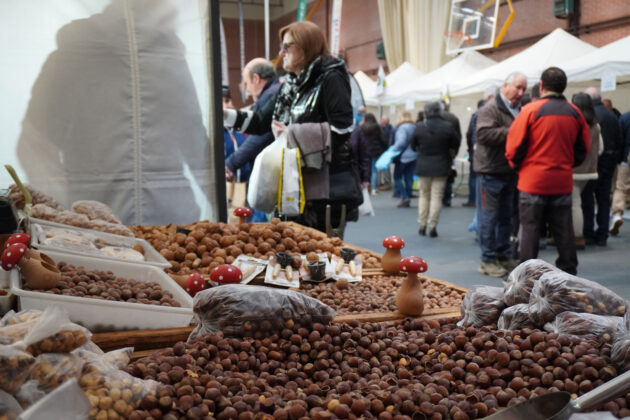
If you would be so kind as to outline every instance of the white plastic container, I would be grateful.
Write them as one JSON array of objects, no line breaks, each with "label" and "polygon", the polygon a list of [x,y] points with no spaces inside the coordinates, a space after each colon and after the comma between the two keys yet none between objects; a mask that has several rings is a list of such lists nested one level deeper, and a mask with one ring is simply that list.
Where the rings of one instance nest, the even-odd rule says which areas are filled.
[{"label": "white plastic container", "polygon": [[[55,251],[115,261],[127,262],[136,264],[151,265],[164,268],[172,266],[163,256],[144,239],[135,238],[71,226],[43,220],[39,219],[30,218],[28,226],[28,232],[31,237],[31,246],[46,253],[50,251]],[[145,261],[128,260],[105,255],[97,250],[93,252],[79,250],[51,245],[45,243],[46,233],[51,229],[64,229],[72,232],[73,231],[86,235],[90,235],[108,242],[113,243],[129,248],[139,245],[144,249]]]},{"label": "white plastic container", "polygon": [[63,306],[68,312],[70,319],[74,322],[84,326],[93,332],[144,329],[174,328],[188,326],[193,316],[193,300],[177,283],[158,267],[100,259],[56,252],[46,252],[56,262],[62,261],[91,270],[110,270],[117,276],[138,281],[158,283],[163,290],[170,291],[176,301],[180,303],[181,307],[175,307],[123,302],[59,295],[48,293],[29,291],[22,289],[22,281],[18,270],[11,270],[11,292],[18,297],[21,310],[34,309],[43,311],[47,306],[54,304]]}]

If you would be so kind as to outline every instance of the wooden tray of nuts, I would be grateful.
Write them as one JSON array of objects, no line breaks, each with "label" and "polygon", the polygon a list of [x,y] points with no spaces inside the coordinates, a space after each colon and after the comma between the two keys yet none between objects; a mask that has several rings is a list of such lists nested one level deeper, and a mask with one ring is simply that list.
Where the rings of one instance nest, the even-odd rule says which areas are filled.
[{"label": "wooden tray of nuts", "polygon": [[[154,330],[141,330],[99,333],[92,335],[92,341],[105,351],[131,346],[141,355],[155,350],[170,346],[179,341],[186,341],[194,327],[182,327]],[[425,312],[419,319],[457,318],[461,317],[459,305],[453,300],[448,306],[430,303],[436,290],[440,291],[451,290],[448,294],[451,299],[462,299],[467,289],[455,285],[441,280],[425,276],[426,280],[424,283],[427,290],[431,290],[431,296],[427,292],[428,300]],[[332,306],[339,312],[333,322],[344,323],[356,321],[365,322],[389,322],[406,318],[405,316],[396,311],[394,306],[387,306],[393,310],[377,312],[361,312],[349,313]],[[385,288],[392,289],[387,293],[395,297],[395,290],[403,278],[394,276],[375,276],[368,277],[363,281],[349,285],[349,289],[342,291],[351,294],[354,288],[366,290],[371,294],[381,282]],[[323,290],[335,290],[335,283],[322,283],[308,289],[315,290],[319,287]]]}]

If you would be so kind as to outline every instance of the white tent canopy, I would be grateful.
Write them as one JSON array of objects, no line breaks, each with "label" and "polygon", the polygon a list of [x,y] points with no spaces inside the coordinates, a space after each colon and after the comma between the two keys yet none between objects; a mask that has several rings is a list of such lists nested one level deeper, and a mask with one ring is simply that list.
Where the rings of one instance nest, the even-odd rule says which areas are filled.
[{"label": "white tent canopy", "polygon": [[454,82],[450,87],[451,96],[463,95],[482,92],[489,86],[500,86],[509,74],[516,71],[524,73],[528,79],[528,85],[532,85],[538,81],[543,70],[551,66],[564,66],[567,61],[584,55],[596,50],[595,47],[581,40],[558,28],[528,48],[519,53],[512,56],[493,66],[474,74],[460,81]]},{"label": "white tent canopy", "polygon": [[407,90],[399,99],[399,103],[409,100],[418,101],[424,101],[437,100],[449,91],[449,86],[452,82],[457,80],[463,75],[470,75],[492,66],[497,62],[474,50],[466,50],[461,54],[454,58],[444,65],[437,69],[412,82],[407,88]]},{"label": "white tent canopy", "polygon": [[365,97],[370,97],[375,95],[376,86],[376,82],[374,81],[362,71],[358,71],[353,75],[359,86],[362,92],[365,101]]},{"label": "white tent canopy", "polygon": [[577,82],[601,79],[603,75],[626,76],[630,76],[630,36],[629,36],[606,45],[587,54],[576,58],[567,62],[562,68],[566,72],[569,82]]},{"label": "white tent canopy", "polygon": [[396,102],[396,98],[404,94],[407,90],[410,83],[418,79],[424,75],[423,73],[408,62],[404,62],[404,63],[387,75],[385,79],[386,85],[384,94],[380,96],[376,96],[375,89],[373,95],[368,95],[364,92],[366,105],[388,105]]}]

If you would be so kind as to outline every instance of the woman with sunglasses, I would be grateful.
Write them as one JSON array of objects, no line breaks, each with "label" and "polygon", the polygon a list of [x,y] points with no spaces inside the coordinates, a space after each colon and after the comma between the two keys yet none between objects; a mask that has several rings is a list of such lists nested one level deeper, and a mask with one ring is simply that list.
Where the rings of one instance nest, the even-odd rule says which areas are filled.
[{"label": "woman with sunglasses", "polygon": [[270,125],[277,137],[291,125],[310,123],[327,123],[329,127],[332,156],[329,167],[330,196],[335,196],[339,182],[348,184],[355,193],[358,189],[359,199],[349,197],[345,202],[326,199],[309,199],[309,192],[306,188],[307,201],[304,213],[296,220],[300,223],[324,231],[326,227],[325,218],[327,203],[332,205],[331,222],[333,227],[339,223],[341,203],[346,205],[346,221],[358,220],[358,206],[362,200],[358,176],[349,140],[353,127],[353,111],[351,103],[351,90],[348,74],[343,60],[330,56],[324,34],[318,26],[308,21],[295,22],[280,29],[279,34],[281,43],[280,54],[283,68],[287,73],[285,81],[277,93],[276,98],[255,113],[224,109],[224,125],[233,127],[237,130],[255,134],[268,131]]}]

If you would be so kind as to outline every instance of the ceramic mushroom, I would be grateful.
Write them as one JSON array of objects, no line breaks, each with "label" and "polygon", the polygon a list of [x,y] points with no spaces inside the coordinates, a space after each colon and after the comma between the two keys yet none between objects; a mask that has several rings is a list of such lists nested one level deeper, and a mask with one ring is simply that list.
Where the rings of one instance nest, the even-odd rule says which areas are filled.
[{"label": "ceramic mushroom", "polygon": [[11,245],[17,243],[21,243],[27,246],[30,242],[30,237],[28,234],[22,233],[13,233],[6,241],[4,247],[5,249],[9,247]]},{"label": "ceramic mushroom", "polygon": [[185,291],[193,297],[199,292],[205,289],[206,283],[201,274],[197,273],[193,273],[188,276],[186,283]]},{"label": "ceramic mushroom", "polygon": [[402,314],[412,316],[418,316],[422,314],[424,309],[423,296],[423,291],[421,281],[418,277],[418,273],[422,273],[427,271],[427,264],[422,258],[411,256],[400,260],[398,267],[399,270],[407,273],[407,277],[403,282],[396,296],[396,305]]},{"label": "ceramic mushroom", "polygon": [[247,218],[252,216],[253,212],[250,208],[246,207],[239,207],[234,210],[234,215],[240,218],[240,222],[238,223],[242,224],[246,223]]},{"label": "ceramic mushroom", "polygon": [[50,289],[57,286],[61,279],[60,272],[53,260],[44,254],[40,254],[35,251],[31,251],[40,258],[29,257],[27,246],[23,243],[18,242],[9,245],[4,251],[0,259],[2,268],[8,271],[19,265],[24,284],[33,289]]},{"label": "ceramic mushroom", "polygon": [[383,240],[383,245],[386,249],[381,261],[382,268],[386,273],[391,274],[397,274],[399,270],[398,269],[398,264],[402,257],[400,250],[405,246],[405,242],[400,237],[396,236],[389,236]]},{"label": "ceramic mushroom", "polygon": [[241,270],[233,265],[227,264],[223,264],[216,267],[210,274],[210,279],[215,282],[221,284],[239,283],[243,278]]}]

